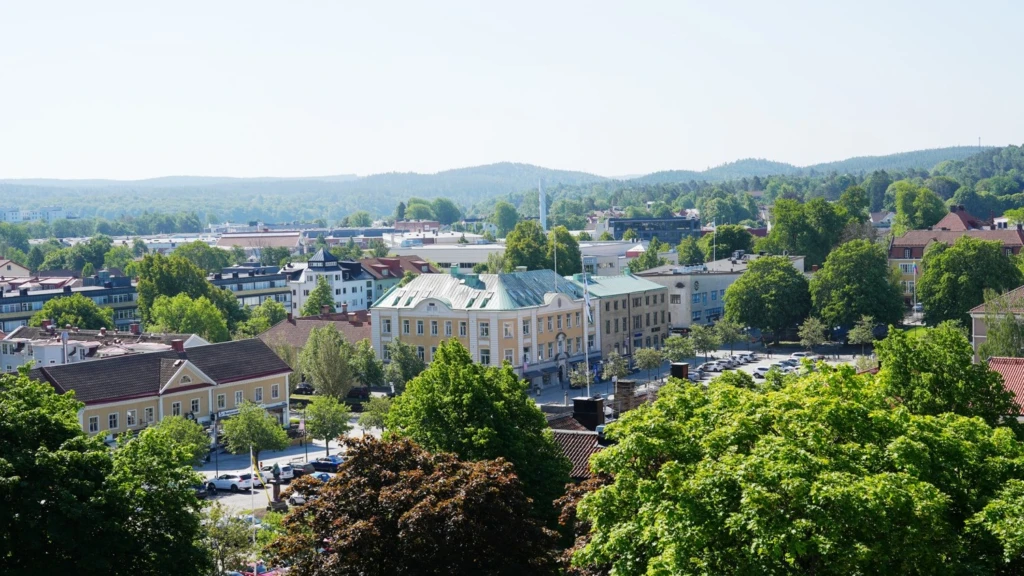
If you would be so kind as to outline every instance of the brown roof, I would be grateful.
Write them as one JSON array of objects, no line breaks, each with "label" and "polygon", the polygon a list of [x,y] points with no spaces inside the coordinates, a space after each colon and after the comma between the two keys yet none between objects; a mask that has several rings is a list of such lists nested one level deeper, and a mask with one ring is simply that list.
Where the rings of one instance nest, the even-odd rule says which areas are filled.
[{"label": "brown roof", "polygon": [[950,208],[950,212],[945,215],[940,221],[933,226],[933,229],[940,230],[958,231],[977,230],[990,225],[990,223],[974,216],[967,212],[962,205],[955,205]]},{"label": "brown roof", "polygon": [[286,364],[263,342],[257,339],[248,339],[188,348],[183,352],[170,351],[131,355],[65,365],[47,366],[34,369],[30,373],[33,379],[50,383],[61,394],[74,390],[77,399],[87,404],[103,403],[134,398],[157,396],[168,377],[169,366],[178,360],[188,360],[214,382],[197,383],[196,386],[219,384],[291,372],[291,368]]},{"label": "brown roof", "polygon": [[[1015,313],[1024,313],[1024,286],[1021,286],[1005,293],[997,298],[996,301],[1008,308],[1011,311]],[[987,310],[987,302],[973,308],[968,312],[971,314],[985,314]]]},{"label": "brown roof", "polygon": [[566,457],[572,464],[572,469],[569,477],[575,481],[585,480],[591,477],[589,462],[591,456],[604,448],[598,444],[598,433],[590,431],[562,430],[553,430],[554,437]]},{"label": "brown roof", "polygon": [[1014,394],[1019,414],[1024,406],[1024,358],[994,357],[988,360],[989,368],[998,373],[1002,376],[1005,388]]},{"label": "brown roof", "polygon": [[572,413],[557,413],[555,414],[546,414],[547,421],[550,428],[557,430],[587,431],[587,428],[573,417]]},{"label": "brown roof", "polygon": [[[423,273],[423,266],[427,266],[428,273],[437,273],[438,271],[433,267],[423,258],[413,255],[404,256],[375,258],[368,258],[359,260],[365,270],[377,279],[398,278],[402,278],[406,271],[410,271],[416,274]],[[388,270],[387,275],[384,274],[384,270]]]},{"label": "brown roof", "polygon": [[312,330],[324,326],[334,326],[345,338],[348,342],[352,343],[371,338],[371,319],[367,310],[348,313],[337,313],[287,319],[275,325],[257,337],[269,345],[284,343],[297,348],[303,347],[307,341]]},{"label": "brown roof", "polygon": [[[184,342],[192,338],[193,334],[153,333],[147,333],[133,334],[128,331],[106,330],[103,334],[98,330],[68,330],[68,340],[73,341],[95,341],[105,345],[121,342],[126,343],[132,343],[149,342],[169,345],[175,340],[179,339]],[[60,340],[64,328],[56,326],[52,333],[41,327],[22,326],[11,333],[11,337],[38,340],[49,339]]]},{"label": "brown roof", "polygon": [[264,233],[225,234],[220,237],[217,242],[217,247],[229,248],[233,246],[238,246],[244,248],[285,247],[293,249],[298,247],[301,237],[301,232],[268,232]]},{"label": "brown roof", "polygon": [[951,245],[962,236],[968,236],[988,241],[1000,241],[1004,247],[1017,247],[1024,246],[1024,231],[1013,229],[999,229],[995,230],[971,230],[963,231],[941,230],[912,230],[893,240],[892,247],[923,247],[935,242],[940,242]]}]

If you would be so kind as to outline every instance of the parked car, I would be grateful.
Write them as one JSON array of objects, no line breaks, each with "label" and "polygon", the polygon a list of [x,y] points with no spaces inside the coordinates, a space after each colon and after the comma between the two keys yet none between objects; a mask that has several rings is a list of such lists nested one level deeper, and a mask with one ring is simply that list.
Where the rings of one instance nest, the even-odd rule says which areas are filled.
[{"label": "parked car", "polygon": [[296,394],[311,395],[315,393],[315,389],[310,383],[306,382],[301,382],[296,386],[295,391]]},{"label": "parked car", "polygon": [[232,474],[221,474],[223,475],[208,479],[207,484],[208,489],[211,487],[218,490],[229,490],[233,492],[237,492],[241,490],[252,490],[252,478],[247,474],[242,475]]},{"label": "parked car", "polygon": [[733,355],[728,358],[736,365],[741,365],[745,364],[749,361],[741,355]]},{"label": "parked car", "polygon": [[709,372],[720,371],[721,369],[717,363],[713,362],[707,362],[698,366],[697,369],[698,372]]},{"label": "parked car", "polygon": [[300,460],[294,460],[288,465],[292,468],[293,478],[298,478],[302,476],[316,472],[315,466],[308,462],[303,462]]},{"label": "parked car", "polygon": [[756,371],[752,373],[752,377],[755,379],[762,379],[766,378],[766,376],[767,372],[758,372]]},{"label": "parked car", "polygon": [[320,472],[327,472],[336,473],[340,465],[344,462],[343,458],[337,455],[328,456],[319,458],[311,462],[311,463],[315,471]]},{"label": "parked car", "polygon": [[790,359],[798,360],[798,361],[804,358],[809,358],[813,356],[813,354],[809,352],[795,352],[790,355]]},{"label": "parked car", "polygon": [[[279,465],[279,476],[281,480],[290,480],[294,478],[294,472],[292,467],[288,463],[283,465]],[[273,465],[266,465],[261,468],[262,475],[269,480],[273,478]]]},{"label": "parked car", "polygon": [[789,367],[794,367],[799,365],[800,363],[798,359],[788,358],[790,359],[784,359],[779,362],[782,366]]},{"label": "parked car", "polygon": [[206,484],[198,484],[190,487],[194,490],[196,496],[200,499],[204,499],[208,497],[215,492],[215,487],[212,491]]},{"label": "parked car", "polygon": [[752,352],[742,354],[751,362],[758,361],[758,357],[756,353]]},{"label": "parked car", "polygon": [[311,475],[318,480],[325,483],[329,481],[330,479],[334,477],[334,474],[326,472],[316,472]]},{"label": "parked car", "polygon": [[259,474],[250,477],[250,474],[243,474],[239,477],[246,477],[251,478],[253,488],[264,488],[265,486],[263,480]]},{"label": "parked car", "polygon": [[368,399],[370,396],[370,391],[368,387],[362,386],[354,387],[350,389],[347,395],[348,398],[357,399]]},{"label": "parked car", "polygon": [[922,313],[923,311],[923,304],[921,303],[916,303],[913,307],[913,311],[917,313]]},{"label": "parked car", "polygon": [[759,374],[763,376],[765,374],[771,369],[771,366],[759,366],[754,369],[753,373],[754,375],[758,375]]}]

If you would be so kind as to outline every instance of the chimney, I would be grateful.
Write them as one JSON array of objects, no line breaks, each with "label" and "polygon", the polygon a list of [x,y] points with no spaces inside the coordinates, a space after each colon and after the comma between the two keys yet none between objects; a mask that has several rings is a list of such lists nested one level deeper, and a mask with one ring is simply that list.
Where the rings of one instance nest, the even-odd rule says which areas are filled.
[{"label": "chimney", "polygon": [[63,289],[63,293],[65,294],[69,294],[73,291],[72,290],[71,286],[64,286]]},{"label": "chimney", "polygon": [[347,302],[343,302],[341,306],[341,311],[342,315],[347,317],[348,309],[348,304]]},{"label": "chimney", "polygon": [[41,321],[41,327],[44,331],[49,332],[52,323],[49,319],[45,319]]},{"label": "chimney", "polygon": [[330,305],[322,305],[321,310],[321,315],[326,315],[330,313]]},{"label": "chimney", "polygon": [[105,327],[101,327],[99,331],[99,335],[102,337],[105,337],[106,335],[106,329]]},{"label": "chimney", "polygon": [[960,209],[963,207],[956,205],[951,205],[950,208],[950,213],[955,213]]},{"label": "chimney", "polygon": [[589,430],[594,431],[598,425],[604,424],[604,410],[603,399],[598,396],[593,397],[577,397],[573,398],[573,418]]},{"label": "chimney", "polygon": [[288,313],[287,311],[287,320],[289,323],[293,323],[293,314],[290,310]]},{"label": "chimney", "polygon": [[140,333],[140,324],[138,323],[134,323],[130,324],[129,329],[130,333],[134,335],[139,335]]},{"label": "chimney", "polygon": [[173,350],[179,353],[184,353],[184,341],[180,339],[173,339],[171,342],[171,346]]},{"label": "chimney", "polygon": [[819,268],[819,266],[817,265],[812,265],[811,270],[813,272],[817,272]]}]

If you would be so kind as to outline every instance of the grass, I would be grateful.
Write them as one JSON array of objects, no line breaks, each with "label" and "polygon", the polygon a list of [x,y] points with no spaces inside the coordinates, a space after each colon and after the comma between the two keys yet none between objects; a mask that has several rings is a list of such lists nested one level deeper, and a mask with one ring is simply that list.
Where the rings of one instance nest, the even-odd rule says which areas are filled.
[{"label": "grass", "polygon": [[908,336],[918,338],[922,337],[926,332],[926,327],[922,326],[917,326],[904,331]]}]

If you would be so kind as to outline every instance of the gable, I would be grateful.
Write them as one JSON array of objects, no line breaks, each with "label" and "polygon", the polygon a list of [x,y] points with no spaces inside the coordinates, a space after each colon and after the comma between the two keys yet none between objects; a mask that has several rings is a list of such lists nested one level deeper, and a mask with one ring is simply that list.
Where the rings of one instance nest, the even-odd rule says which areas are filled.
[{"label": "gable", "polygon": [[198,385],[210,385],[215,384],[212,380],[187,360],[180,359],[176,360],[168,359],[163,359],[161,369],[161,389],[159,393],[163,394],[177,390],[194,388]]}]

